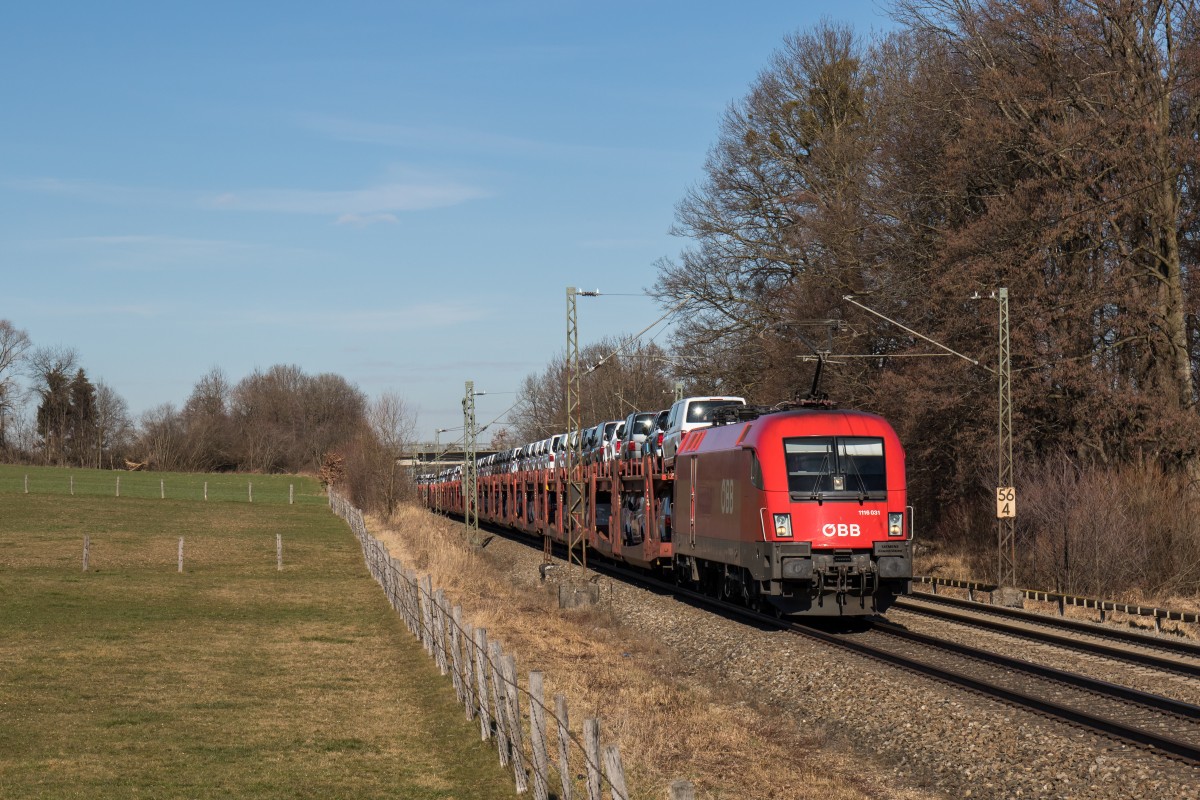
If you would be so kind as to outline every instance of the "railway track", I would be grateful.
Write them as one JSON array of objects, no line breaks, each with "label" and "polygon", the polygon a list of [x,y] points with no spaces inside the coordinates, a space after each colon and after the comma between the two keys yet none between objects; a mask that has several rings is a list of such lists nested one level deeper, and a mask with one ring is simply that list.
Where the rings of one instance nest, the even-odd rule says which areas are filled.
[{"label": "railway track", "polygon": [[1200,647],[1189,642],[1145,635],[1130,631],[1078,621],[993,606],[960,599],[921,594],[899,599],[893,608],[925,616],[1001,633],[1190,677],[1200,677]]},{"label": "railway track", "polygon": [[[877,623],[869,632],[849,634],[826,632],[802,623],[787,622],[677,587],[676,595],[764,625],[770,625],[1001,701],[1193,764],[1200,765],[1200,707],[995,653],[920,634],[886,623]],[[622,578],[652,580],[621,570]],[[655,581],[661,591],[673,585]],[[892,640],[887,644],[872,642],[881,638]]]},{"label": "railway track", "polygon": [[[783,620],[609,562],[591,563],[590,568],[626,582],[770,629],[782,630],[984,696],[1193,766],[1200,766],[1200,707],[1160,696],[908,630],[898,625],[877,620],[869,630],[849,633],[822,630],[808,623]],[[535,541],[498,526],[480,524],[494,534],[534,547]]]},{"label": "railway track", "polygon": [[613,568],[626,580],[649,583],[661,591],[673,591],[676,595],[762,625],[771,626],[999,700],[1021,708],[1196,765],[1200,765],[1200,707],[1178,701],[915,632],[887,622],[877,622],[869,631],[851,634],[826,632],[801,622],[788,622],[619,568]]}]

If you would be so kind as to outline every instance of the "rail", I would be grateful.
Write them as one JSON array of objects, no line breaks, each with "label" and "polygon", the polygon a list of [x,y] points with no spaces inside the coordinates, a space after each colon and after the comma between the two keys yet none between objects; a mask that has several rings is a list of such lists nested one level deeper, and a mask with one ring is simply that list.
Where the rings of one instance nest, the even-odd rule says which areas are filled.
[{"label": "rail", "polygon": [[[604,570],[629,582],[654,588],[756,623],[772,626],[971,691],[1120,740],[1143,747],[1189,764],[1200,764],[1200,745],[1150,731],[1046,698],[995,683],[858,641],[853,637],[826,632],[800,623],[788,622],[635,572],[607,564]],[[1025,662],[892,627],[879,631],[900,638],[923,640],[926,645],[1013,668],[1053,681],[1191,719],[1200,715],[1200,708],[1062,671]]]}]

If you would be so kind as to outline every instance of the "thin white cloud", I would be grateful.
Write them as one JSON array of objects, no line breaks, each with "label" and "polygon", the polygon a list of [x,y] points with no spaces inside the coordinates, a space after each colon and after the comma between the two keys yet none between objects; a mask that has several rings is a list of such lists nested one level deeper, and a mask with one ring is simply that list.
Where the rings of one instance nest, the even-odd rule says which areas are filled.
[{"label": "thin white cloud", "polygon": [[116,318],[138,318],[142,319],[159,318],[173,311],[164,305],[117,303],[42,303],[34,301],[26,301],[25,306],[31,311],[40,315],[53,318],[68,318],[73,319],[89,317]]},{"label": "thin white cloud", "polygon": [[235,210],[324,215],[357,218],[385,215],[392,213],[445,207],[488,196],[486,192],[479,188],[451,181],[441,182],[400,182],[353,190],[256,189],[230,192],[204,198],[203,204],[214,208]]},{"label": "thin white cloud", "polygon": [[33,251],[65,251],[73,254],[74,263],[82,268],[117,271],[159,271],[202,266],[209,269],[222,267],[243,268],[250,263],[260,267],[266,264],[286,262],[292,264],[312,258],[316,253],[310,250],[221,239],[211,239],[152,234],[116,234],[28,240],[23,245]]},{"label": "thin white cloud", "polygon": [[412,176],[361,188],[328,190],[306,189],[252,188],[205,194],[181,190],[123,186],[46,178],[9,181],[4,185],[16,190],[69,197],[89,202],[128,205],[166,205],[224,210],[331,216],[342,224],[386,222],[397,213],[447,207],[489,196],[489,192],[480,187],[458,181],[431,176]]},{"label": "thin white cloud", "polygon": [[426,147],[440,149],[451,149],[457,153],[482,152],[542,158],[568,158],[618,156],[624,158],[639,156],[660,158],[675,155],[688,155],[684,152],[578,143],[565,143],[450,126],[385,123],[317,115],[304,115],[299,118],[299,124],[304,128],[339,141],[400,147]]},{"label": "thin white cloud", "polygon": [[128,205],[163,204],[176,205],[186,203],[189,197],[186,193],[149,187],[137,187],[67,180],[49,177],[6,181],[4,185],[12,189],[42,194],[47,194],[73,198],[85,201],[119,205]]},{"label": "thin white cloud", "polygon": [[435,302],[415,304],[405,307],[383,310],[367,309],[333,312],[326,310],[306,311],[249,310],[242,312],[232,312],[227,316],[232,323],[285,327],[296,327],[346,333],[396,333],[453,326],[486,318],[489,313],[484,309],[464,304]]},{"label": "thin white cloud", "polygon": [[398,222],[398,218],[394,214],[388,213],[375,213],[373,214],[344,214],[336,219],[336,224],[349,226],[357,228],[364,228],[374,224],[394,224]]}]

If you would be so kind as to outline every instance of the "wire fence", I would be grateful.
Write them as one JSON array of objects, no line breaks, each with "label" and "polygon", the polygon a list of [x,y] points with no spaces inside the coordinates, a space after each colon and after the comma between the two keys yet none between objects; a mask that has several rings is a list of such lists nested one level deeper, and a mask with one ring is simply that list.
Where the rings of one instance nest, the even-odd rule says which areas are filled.
[{"label": "wire fence", "polygon": [[[330,507],[349,524],[361,544],[368,569],[382,587],[390,603],[435,662],[442,676],[449,674],[467,720],[478,720],[482,741],[495,738],[501,765],[512,768],[517,793],[529,791],[531,777],[534,800],[585,798],[589,800],[629,800],[630,796],[618,745],[602,744],[600,722],[595,718],[584,719],[581,736],[570,730],[567,697],[556,693],[551,707],[545,701],[543,672],[530,671],[525,689],[518,683],[515,658],[496,640],[489,641],[486,629],[464,621],[461,605],[449,607],[442,589],[434,589],[430,575],[418,576],[389,554],[385,546],[368,531],[361,511],[337,494],[329,492]],[[692,784],[678,780],[669,786],[671,800],[689,800],[695,796]],[[583,759],[582,787],[571,769],[572,759]],[[527,718],[522,715],[522,704],[528,710]],[[551,750],[552,738],[558,747]]]},{"label": "wire fence", "polygon": [[69,470],[62,468],[34,468],[21,472],[9,468],[0,470],[0,492],[43,495],[82,496],[101,496],[146,499],[199,500],[204,501],[279,504],[310,504],[326,502],[304,480],[299,487],[286,476],[127,472],[95,470]]}]

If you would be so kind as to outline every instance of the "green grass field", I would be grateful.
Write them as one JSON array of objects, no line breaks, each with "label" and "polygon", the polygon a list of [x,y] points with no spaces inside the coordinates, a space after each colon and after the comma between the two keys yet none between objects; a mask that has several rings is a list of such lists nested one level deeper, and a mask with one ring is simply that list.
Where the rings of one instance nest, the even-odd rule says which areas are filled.
[{"label": "green grass field", "polygon": [[[357,542],[343,522],[317,503],[313,485],[287,476],[272,479],[284,489],[281,501],[247,503],[157,499],[157,474],[153,478],[154,499],[121,497],[36,491],[32,469],[30,495],[11,484],[26,468],[4,468],[0,500],[0,798],[186,797],[191,798],[493,798],[513,795],[511,777],[499,768],[493,747],[480,743],[477,726],[466,722],[447,679],[441,678],[365,570]],[[83,534],[91,535],[90,571],[81,572]],[[276,571],[275,533],[283,535],[285,569]],[[177,537],[185,538],[185,572],[176,573]],[[296,483],[297,505],[287,505],[286,483]],[[51,482],[54,472],[42,472],[37,480]],[[223,476],[234,486],[245,477]]]},{"label": "green grass field", "polygon": [[311,478],[292,475],[257,475],[218,473],[137,472],[71,468],[0,465],[0,494],[25,493],[26,484],[30,495],[63,495],[115,497],[119,488],[120,498],[150,499],[204,500],[206,483],[209,502],[251,502],[269,504],[289,504],[289,486],[294,487],[293,500],[296,505],[325,505],[327,501],[318,482]]}]

